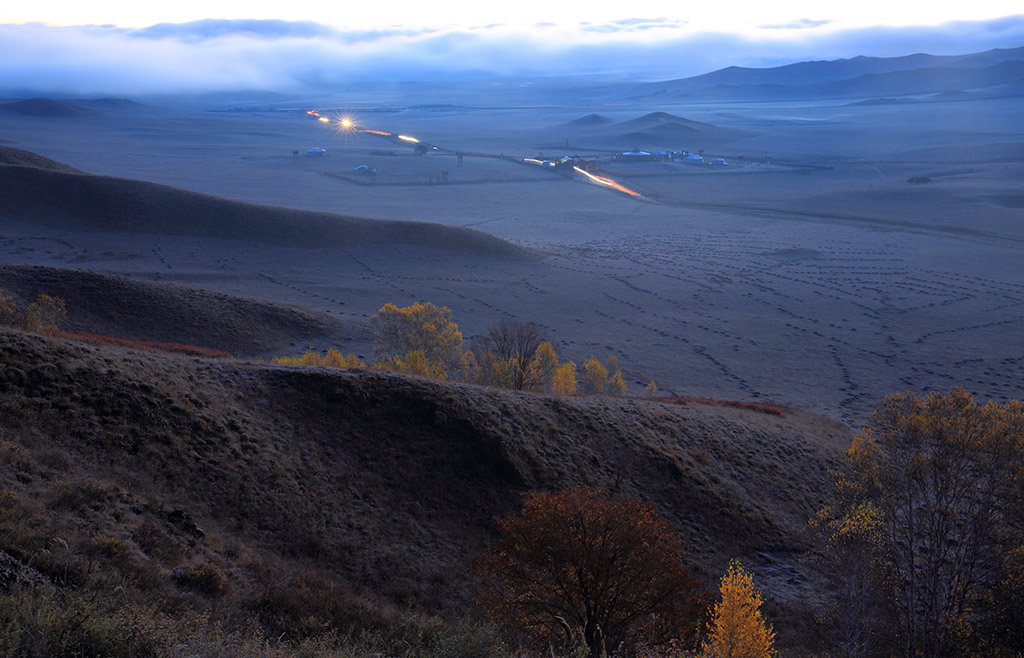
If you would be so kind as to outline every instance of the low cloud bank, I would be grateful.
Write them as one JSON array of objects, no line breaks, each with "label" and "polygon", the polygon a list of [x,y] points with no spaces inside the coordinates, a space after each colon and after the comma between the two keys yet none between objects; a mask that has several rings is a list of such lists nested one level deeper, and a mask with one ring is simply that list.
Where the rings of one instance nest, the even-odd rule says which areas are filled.
[{"label": "low cloud bank", "polygon": [[602,75],[650,80],[686,77],[728,66],[772,66],[810,59],[833,59],[858,55],[893,56],[913,53],[956,54],[1024,45],[1023,15],[988,21],[948,23],[940,26],[836,30],[826,21],[805,20],[765,26],[743,35],[693,32],[685,21],[654,18],[570,26],[539,24],[530,26],[490,25],[468,28],[342,30],[317,23],[270,20],[208,20],[131,29],[108,26],[51,27],[38,24],[0,25],[0,94],[77,96],[100,95],[126,96],[259,88],[287,92],[306,91],[360,79],[427,80],[441,76],[490,74],[523,77],[574,75]]}]

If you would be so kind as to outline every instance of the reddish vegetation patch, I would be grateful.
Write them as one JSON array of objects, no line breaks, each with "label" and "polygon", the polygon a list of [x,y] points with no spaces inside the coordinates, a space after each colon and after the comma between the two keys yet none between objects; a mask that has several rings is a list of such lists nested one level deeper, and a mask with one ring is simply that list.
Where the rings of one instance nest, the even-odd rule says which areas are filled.
[{"label": "reddish vegetation patch", "polygon": [[774,416],[784,417],[791,409],[785,406],[754,402],[719,400],[707,398],[672,396],[659,396],[655,397],[642,398],[661,402],[683,404],[701,404],[705,405],[746,409]]},{"label": "reddish vegetation patch", "polygon": [[150,351],[180,354],[210,358],[233,358],[230,354],[222,351],[185,344],[153,341],[142,339],[129,339],[89,333],[76,333],[61,331],[46,332],[46,335],[93,344],[129,348]]}]

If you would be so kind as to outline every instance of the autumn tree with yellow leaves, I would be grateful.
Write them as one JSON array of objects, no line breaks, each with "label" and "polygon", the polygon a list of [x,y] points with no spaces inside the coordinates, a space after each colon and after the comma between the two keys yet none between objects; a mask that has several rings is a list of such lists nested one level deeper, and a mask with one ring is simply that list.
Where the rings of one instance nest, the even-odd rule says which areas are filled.
[{"label": "autumn tree with yellow leaves", "polygon": [[[978,404],[966,390],[958,388],[946,394],[934,393],[924,397],[906,393],[887,397],[872,416],[870,426],[856,437],[846,455],[847,471],[836,484],[836,502],[821,513],[837,532],[860,510],[871,509],[870,532],[861,524],[858,541],[865,541],[876,571],[871,578],[885,586],[880,592],[888,606],[888,614],[877,627],[896,632],[896,651],[908,658],[931,658],[969,654],[996,641],[989,629],[1002,614],[1000,607],[1013,607],[1014,573],[1012,555],[1021,546],[1024,523],[1024,405],[1020,402]],[[837,572],[850,572],[838,553]]]},{"label": "autumn tree with yellow leaves", "polygon": [[773,654],[774,630],[766,623],[760,609],[764,599],[754,585],[752,575],[745,571],[739,561],[733,560],[720,583],[720,599],[713,609],[708,636],[702,644],[702,652],[710,658],[770,658]]},{"label": "autumn tree with yellow leaves", "polygon": [[608,369],[603,366],[598,359],[594,357],[590,357],[583,365],[583,374],[581,380],[581,389],[584,394],[600,395],[604,393],[609,374]]},{"label": "autumn tree with yellow leaves", "polygon": [[417,302],[409,306],[400,308],[390,303],[384,305],[370,320],[373,335],[374,353],[380,362],[397,366],[413,362],[418,366],[424,361],[426,371],[446,373],[458,368],[461,361],[463,337],[458,327],[452,320],[451,310],[446,307],[438,307],[431,302],[422,303]]},{"label": "autumn tree with yellow leaves", "polygon": [[557,395],[571,395],[576,393],[577,389],[577,374],[576,363],[569,361],[560,365],[555,371],[552,377],[551,388],[551,392]]},{"label": "autumn tree with yellow leaves", "polygon": [[532,390],[546,393],[552,391],[552,381],[559,364],[558,356],[550,342],[546,341],[539,344],[527,369],[527,387]]}]

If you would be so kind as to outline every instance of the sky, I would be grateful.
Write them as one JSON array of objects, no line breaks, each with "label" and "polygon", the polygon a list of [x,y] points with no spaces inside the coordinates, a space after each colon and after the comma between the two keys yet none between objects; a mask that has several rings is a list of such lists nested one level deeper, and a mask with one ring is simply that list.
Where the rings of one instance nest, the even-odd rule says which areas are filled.
[{"label": "sky", "polygon": [[9,95],[48,94],[113,96],[257,88],[288,92],[367,79],[421,80],[470,74],[528,77],[573,75],[604,76],[650,80],[688,77],[732,65],[762,67],[813,59],[836,59],[860,55],[895,56],[914,53],[959,54],[1024,45],[1024,17],[1019,0],[974,0],[964,3],[930,3],[925,13],[918,3],[871,0],[841,3],[795,0],[768,2],[631,0],[621,3],[537,0],[514,0],[506,4],[377,0],[362,3],[178,1],[161,3],[63,0],[42,3],[6,2],[0,8],[0,92]]}]

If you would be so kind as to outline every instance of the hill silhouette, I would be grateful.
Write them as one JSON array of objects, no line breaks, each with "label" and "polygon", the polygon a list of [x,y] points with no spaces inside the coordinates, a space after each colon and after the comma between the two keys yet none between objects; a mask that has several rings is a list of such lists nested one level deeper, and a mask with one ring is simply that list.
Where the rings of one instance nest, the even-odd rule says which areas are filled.
[{"label": "hill silhouette", "polygon": [[696,99],[786,99],[860,98],[898,94],[915,94],[956,90],[1008,84],[1024,75],[1024,47],[1011,49],[998,49],[964,55],[942,56],[919,54],[891,58],[863,57],[825,61],[811,61],[764,69],[730,67],[694,77],[639,85],[632,92],[642,95],[661,93]]},{"label": "hill silhouette", "polygon": [[65,101],[46,98],[33,98],[0,104],[0,113],[15,114],[43,118],[68,118],[94,116],[98,116],[101,112]]},{"label": "hill silhouette", "polygon": [[636,146],[647,148],[695,148],[722,144],[748,136],[752,133],[722,127],[692,120],[665,112],[653,112],[632,119],[617,121],[603,115],[591,114],[552,128],[560,134],[570,130],[574,141],[581,144],[624,149]]},{"label": "hill silhouette", "polygon": [[0,164],[0,216],[31,221],[64,229],[201,236],[252,241],[272,245],[303,247],[345,246],[363,243],[403,243],[506,259],[535,258],[533,252],[477,230],[412,221],[378,220],[252,204],[143,181],[69,172],[49,167]]},{"label": "hill silhouette", "polygon": [[613,122],[613,119],[603,115],[593,113],[582,117],[578,118],[567,123],[567,125],[581,127],[601,125]]}]

